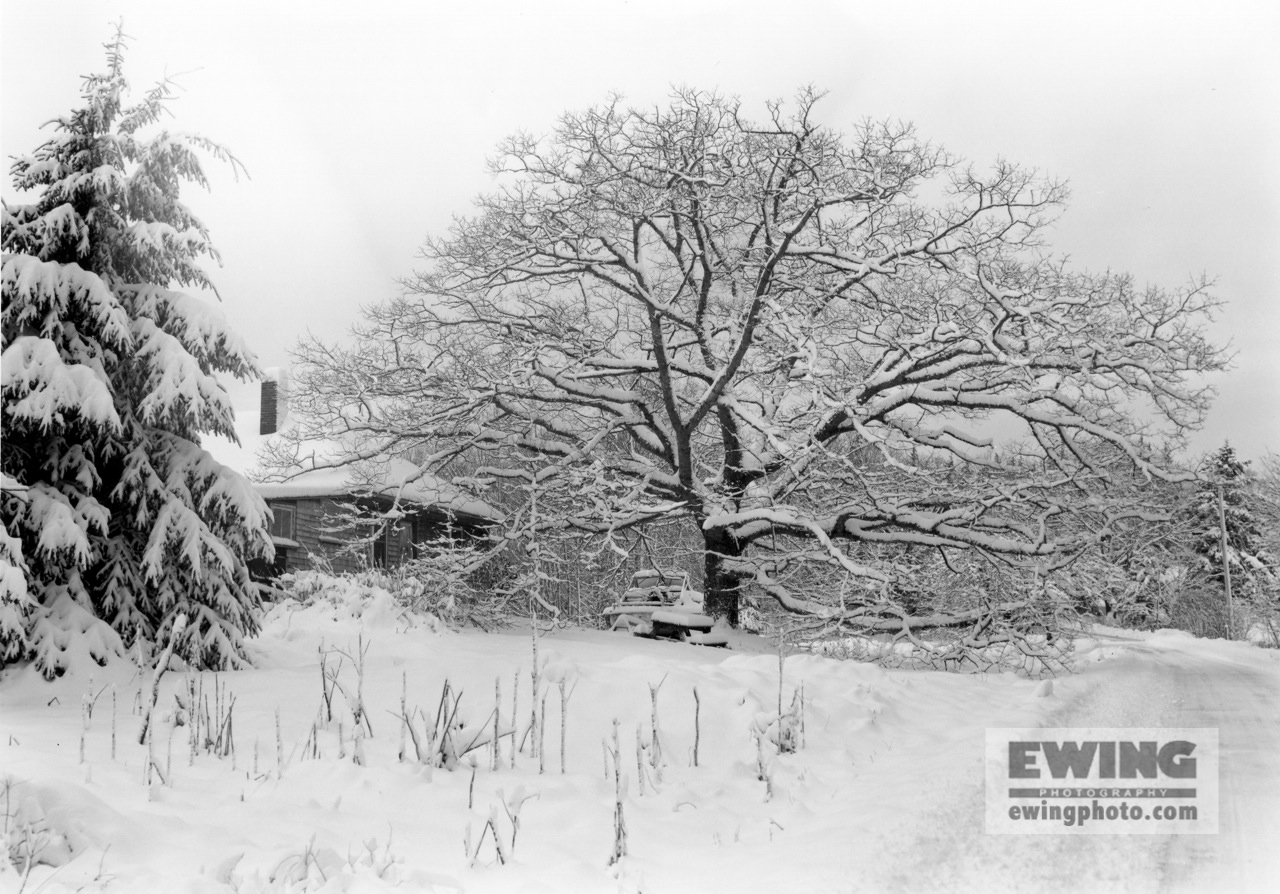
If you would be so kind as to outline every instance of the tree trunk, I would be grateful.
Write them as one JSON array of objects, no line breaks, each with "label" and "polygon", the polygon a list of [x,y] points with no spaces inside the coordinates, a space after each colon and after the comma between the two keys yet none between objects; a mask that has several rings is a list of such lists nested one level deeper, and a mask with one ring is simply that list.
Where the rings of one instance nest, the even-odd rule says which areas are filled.
[{"label": "tree trunk", "polygon": [[731,626],[736,628],[739,624],[739,598],[742,581],[740,575],[725,568],[725,558],[741,556],[741,548],[736,539],[725,531],[704,531],[705,564],[704,605],[706,613],[714,618],[725,617]]}]

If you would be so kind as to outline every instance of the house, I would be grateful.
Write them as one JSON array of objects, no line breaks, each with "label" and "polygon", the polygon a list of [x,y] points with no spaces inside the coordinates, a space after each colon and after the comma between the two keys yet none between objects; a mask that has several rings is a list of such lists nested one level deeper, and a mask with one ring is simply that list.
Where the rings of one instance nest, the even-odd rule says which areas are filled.
[{"label": "house", "polygon": [[502,520],[501,512],[406,460],[392,456],[348,465],[333,466],[315,459],[317,454],[339,455],[338,444],[316,445],[316,452],[284,471],[264,471],[262,459],[278,439],[273,437],[288,424],[287,377],[282,370],[267,370],[261,389],[261,413],[238,413],[236,425],[240,446],[219,438],[207,438],[206,446],[216,459],[248,476],[272,512],[271,535],[277,552],[273,564],[258,560],[249,567],[257,580],[269,580],[285,573],[324,566],[340,573],[375,567],[393,568],[417,556],[425,541],[483,536],[485,529]]}]

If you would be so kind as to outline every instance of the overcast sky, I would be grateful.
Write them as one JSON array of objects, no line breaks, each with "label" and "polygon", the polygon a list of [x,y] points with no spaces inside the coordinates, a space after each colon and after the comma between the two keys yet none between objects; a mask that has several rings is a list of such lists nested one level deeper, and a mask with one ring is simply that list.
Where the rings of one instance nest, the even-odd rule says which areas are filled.
[{"label": "overcast sky", "polygon": [[1207,273],[1227,305],[1211,332],[1236,348],[1235,369],[1216,380],[1222,394],[1194,448],[1210,450],[1228,437],[1246,457],[1280,449],[1280,50],[1280,14],[1273,0],[1150,3],[840,2],[704,2],[696,0],[529,2],[174,2],[170,0],[0,0],[3,155],[30,153],[45,137],[39,125],[77,105],[81,75],[102,70],[109,23],[121,17],[133,42],[125,71],[138,91],[166,74],[182,76],[173,129],[198,132],[226,144],[249,169],[249,181],[214,172],[212,193],[184,195],[210,228],[224,265],[213,272],[229,319],[267,366],[283,365],[300,334],[340,339],[361,307],[396,294],[395,278],[411,271],[424,235],[441,232],[490,182],[483,162],[501,137],[519,129],[545,134],[561,112],[598,103],[612,90],[645,104],[663,100],[673,83],[741,96],[749,114],[809,83],[830,91],[820,108],[824,122],[840,127],[867,116],[914,121],[920,134],[983,166],[1001,156],[1071,181],[1074,201],[1054,232],[1054,246],[1084,268],[1126,270],[1140,281],[1174,287]]}]

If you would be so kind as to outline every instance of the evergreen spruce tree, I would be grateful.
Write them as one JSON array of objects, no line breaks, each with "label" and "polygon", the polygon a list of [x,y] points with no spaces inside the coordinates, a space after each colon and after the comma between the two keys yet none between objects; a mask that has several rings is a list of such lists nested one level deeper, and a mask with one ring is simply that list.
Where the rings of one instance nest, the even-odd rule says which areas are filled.
[{"label": "evergreen spruce tree", "polygon": [[1266,549],[1252,482],[1247,473],[1248,462],[1240,460],[1232,446],[1225,444],[1208,458],[1201,473],[1204,482],[1196,494],[1192,510],[1197,521],[1192,546],[1204,570],[1221,587],[1224,575],[1218,493],[1221,492],[1227,537],[1227,560],[1230,564],[1234,593],[1241,598],[1254,600],[1264,598],[1274,574],[1274,559]]},{"label": "evergreen spruce tree", "polygon": [[217,668],[243,664],[243,636],[256,630],[257,596],[245,563],[271,551],[265,505],[242,477],[217,462],[199,444],[203,432],[234,436],[231,404],[215,373],[256,378],[256,360],[210,300],[175,289],[213,290],[200,259],[218,260],[205,227],[178,198],[183,181],[207,187],[200,154],[240,167],[227,150],[203,138],[153,130],[172,94],[172,83],[160,82],[130,107],[122,68],[126,37],[118,28],[107,48],[107,72],[84,78],[83,107],[55,121],[55,134],[31,155],[12,160],[11,179],[34,203],[3,205],[3,277],[2,354],[3,440],[0,506],[5,532],[0,541],[0,665],[31,657],[46,676],[58,674],[86,651],[99,662],[111,651],[163,642],[180,614],[189,618],[177,651],[195,666]]}]

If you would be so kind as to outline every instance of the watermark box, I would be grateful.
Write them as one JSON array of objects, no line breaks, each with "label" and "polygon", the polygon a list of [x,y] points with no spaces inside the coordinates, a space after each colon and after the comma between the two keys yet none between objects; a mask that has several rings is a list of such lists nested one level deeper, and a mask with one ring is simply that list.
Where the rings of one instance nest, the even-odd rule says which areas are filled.
[{"label": "watermark box", "polygon": [[1214,834],[1218,832],[1219,796],[1219,745],[1217,728],[1050,728],[1020,729],[990,728],[986,730],[985,771],[985,829],[992,834]]}]

